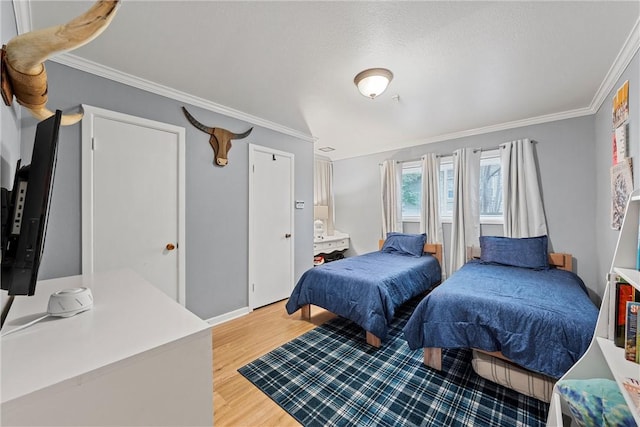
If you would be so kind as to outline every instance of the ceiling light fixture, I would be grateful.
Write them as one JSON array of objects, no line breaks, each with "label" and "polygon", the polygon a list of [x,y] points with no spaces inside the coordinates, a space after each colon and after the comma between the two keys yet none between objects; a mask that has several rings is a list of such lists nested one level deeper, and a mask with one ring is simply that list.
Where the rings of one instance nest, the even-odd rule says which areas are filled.
[{"label": "ceiling light fixture", "polygon": [[390,70],[383,68],[372,68],[363,71],[357,74],[354,79],[354,82],[358,88],[361,94],[372,99],[374,99],[385,91],[393,76],[392,72]]}]

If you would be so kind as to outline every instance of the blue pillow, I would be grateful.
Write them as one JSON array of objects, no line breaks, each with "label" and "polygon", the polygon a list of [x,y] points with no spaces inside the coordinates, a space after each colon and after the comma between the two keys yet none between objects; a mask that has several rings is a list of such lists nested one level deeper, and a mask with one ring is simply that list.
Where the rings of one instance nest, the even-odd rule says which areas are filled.
[{"label": "blue pillow", "polygon": [[423,255],[424,247],[426,240],[426,234],[409,234],[393,232],[387,233],[387,237],[380,251],[387,253],[392,253],[417,257],[421,257]]},{"label": "blue pillow", "polygon": [[496,263],[505,265],[537,269],[548,269],[549,265],[547,248],[549,243],[546,235],[544,236],[525,238],[514,238],[494,236],[480,236],[481,257],[481,261],[489,263]]},{"label": "blue pillow", "polygon": [[559,380],[556,386],[559,393],[565,400],[576,423],[583,427],[616,426],[635,426],[636,424],[630,411],[615,381],[597,378],[585,380]]}]

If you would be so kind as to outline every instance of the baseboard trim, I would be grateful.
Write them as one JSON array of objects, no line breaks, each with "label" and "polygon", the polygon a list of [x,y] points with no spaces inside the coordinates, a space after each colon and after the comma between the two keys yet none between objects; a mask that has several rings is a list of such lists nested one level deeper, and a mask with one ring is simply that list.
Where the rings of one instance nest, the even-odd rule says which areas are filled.
[{"label": "baseboard trim", "polygon": [[229,321],[243,316],[251,312],[248,307],[244,307],[218,316],[217,316],[204,320],[208,323],[213,326],[215,326]]}]

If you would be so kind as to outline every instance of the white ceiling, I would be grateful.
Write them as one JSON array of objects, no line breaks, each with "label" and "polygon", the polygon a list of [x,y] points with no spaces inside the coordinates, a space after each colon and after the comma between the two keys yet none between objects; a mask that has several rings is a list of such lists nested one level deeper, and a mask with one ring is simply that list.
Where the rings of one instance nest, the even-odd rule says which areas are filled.
[{"label": "white ceiling", "polygon": [[[476,133],[595,112],[638,47],[639,1],[422,2],[301,1],[297,2],[247,1],[124,1],[110,27],[93,42],[72,52],[76,62],[89,61],[127,75],[196,97],[248,121],[315,138],[315,148],[330,146],[336,150],[326,154],[334,160],[389,150]],[[24,10],[30,10],[32,29],[64,23],[87,10],[92,2],[31,1],[18,12],[19,29]],[[392,70],[395,76],[387,91],[374,101],[361,96],[352,79],[362,69],[383,66]]]}]

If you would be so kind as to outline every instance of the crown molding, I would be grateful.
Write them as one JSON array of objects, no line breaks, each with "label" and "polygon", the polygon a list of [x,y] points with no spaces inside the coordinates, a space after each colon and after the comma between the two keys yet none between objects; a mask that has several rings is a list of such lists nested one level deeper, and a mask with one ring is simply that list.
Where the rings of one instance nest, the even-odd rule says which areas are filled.
[{"label": "crown molding", "polygon": [[596,93],[589,107],[595,114],[602,105],[629,64],[640,47],[640,17],[636,23],[625,42]]},{"label": "crown molding", "polygon": [[67,66],[101,77],[172,99],[183,102],[247,122],[254,125],[259,126],[309,142],[316,141],[311,135],[296,130],[243,112],[181,91],[144,79],[105,66],[68,53],[64,53],[49,60]]},{"label": "crown molding", "polygon": [[[229,107],[224,106],[193,95],[128,74],[79,57],[68,52],[49,59],[51,61],[64,65],[98,76],[133,87],[209,110],[215,112],[284,134],[309,142],[315,142],[316,138],[311,135],[256,116],[251,115]],[[32,30],[31,11],[31,0],[13,0],[14,10],[18,34],[22,34]]]},{"label": "crown molding", "polygon": [[[557,113],[550,114],[526,119],[513,121],[495,125],[442,135],[420,141],[420,144],[438,142],[454,139],[533,125],[596,114],[621,76],[628,66],[636,53],[640,48],[640,17],[630,33],[588,107]],[[413,145],[407,145],[408,148]]]},{"label": "crown molding", "polygon": [[[594,114],[594,111],[588,107],[578,109],[520,120],[513,121],[505,123],[440,135],[432,137],[400,143],[392,147],[386,147],[383,149],[362,154],[340,156],[338,153],[328,156],[334,161],[388,152],[388,151],[404,149],[421,145],[458,139],[460,138],[473,136],[534,125],[556,121],[580,117]],[[317,148],[314,153],[318,155]]]},{"label": "crown molding", "polygon": [[563,112],[545,115],[493,125],[449,134],[428,139],[427,143],[437,142],[482,134],[535,125],[544,123],[590,115],[594,113],[591,108],[582,108]]},{"label": "crown molding", "polygon": [[[588,107],[546,115],[473,129],[412,141],[392,147],[387,147],[383,150],[368,153],[365,155],[377,154],[393,150],[403,149],[419,145],[446,141],[466,137],[550,122],[596,114],[603,104],[640,47],[640,18],[639,18],[630,33]],[[341,156],[337,153],[333,153],[329,156],[334,161],[363,156],[361,155],[349,155]],[[319,154],[316,148],[315,153]]]}]

